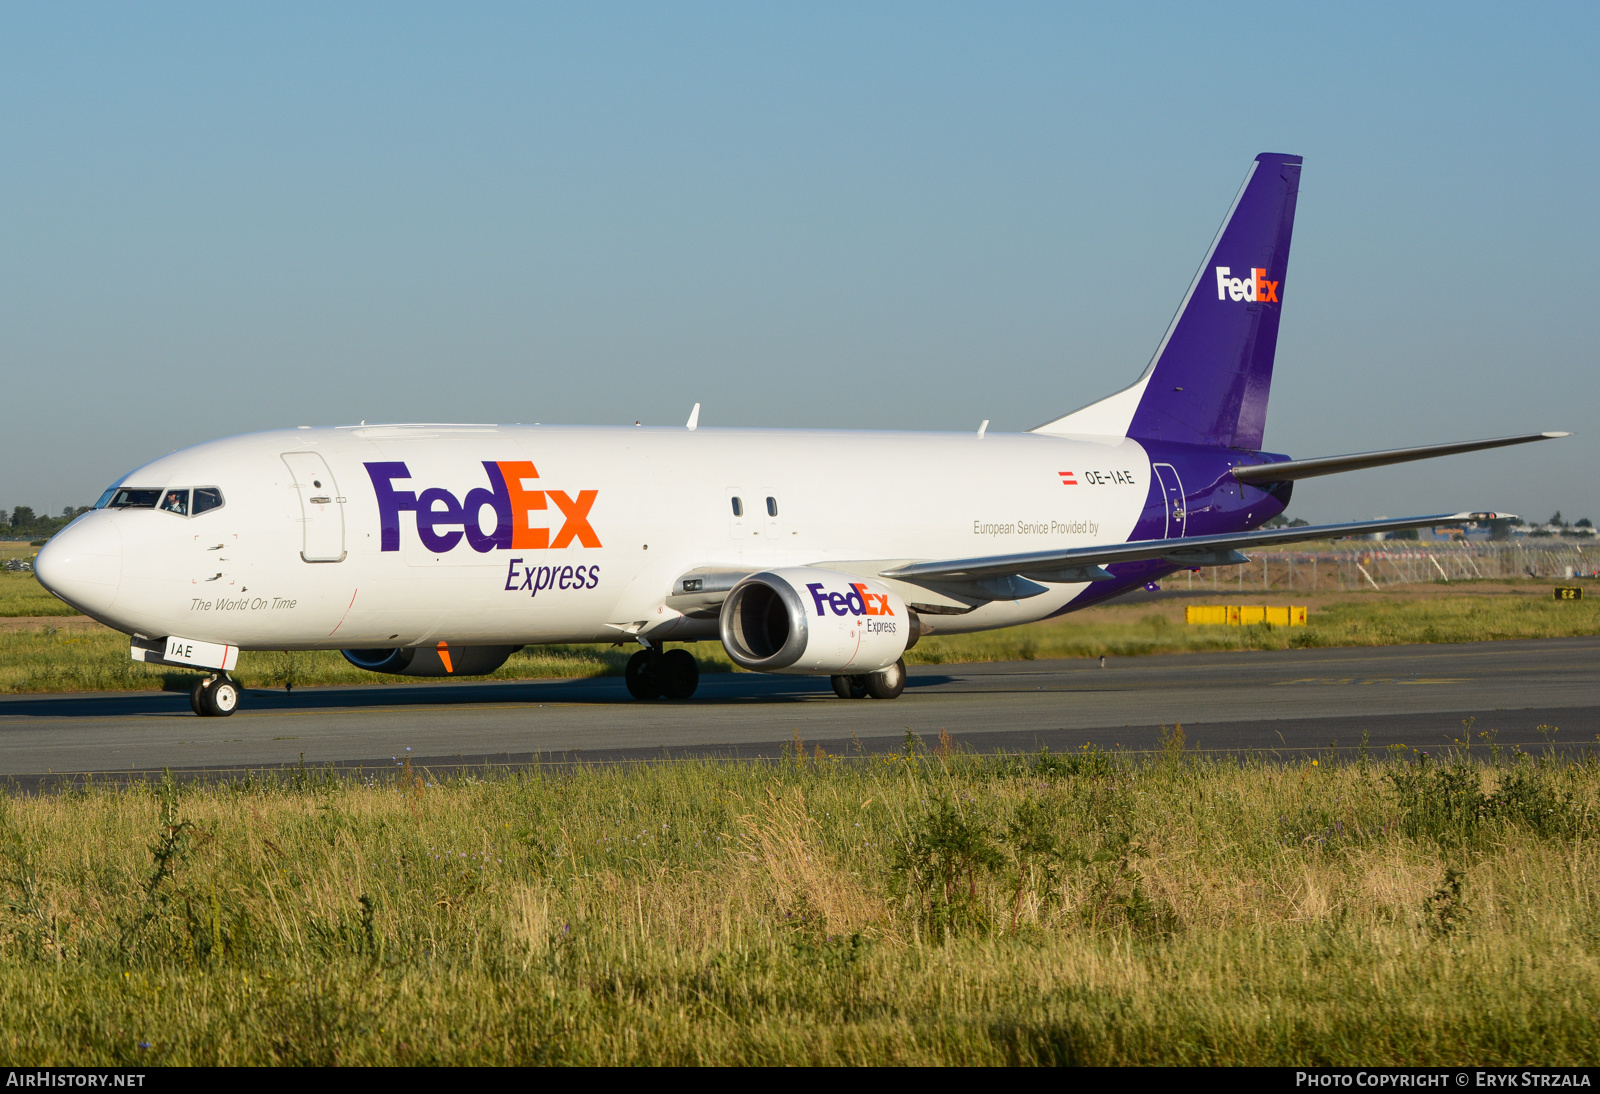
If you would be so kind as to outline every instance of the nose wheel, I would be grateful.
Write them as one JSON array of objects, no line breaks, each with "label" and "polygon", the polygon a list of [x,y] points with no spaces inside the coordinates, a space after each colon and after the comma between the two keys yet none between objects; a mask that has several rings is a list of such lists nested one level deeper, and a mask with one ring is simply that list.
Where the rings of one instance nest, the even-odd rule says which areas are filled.
[{"label": "nose wheel", "polygon": [[191,707],[196,715],[204,717],[223,717],[231,715],[239,706],[240,692],[236,683],[224,674],[202,679],[195,684],[190,694]]}]

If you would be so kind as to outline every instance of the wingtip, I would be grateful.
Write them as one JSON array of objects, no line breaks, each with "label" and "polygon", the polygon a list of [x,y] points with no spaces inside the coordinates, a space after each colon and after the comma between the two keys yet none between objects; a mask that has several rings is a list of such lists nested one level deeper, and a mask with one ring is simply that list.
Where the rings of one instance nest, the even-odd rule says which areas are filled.
[{"label": "wingtip", "polygon": [[1574,435],[1570,432],[1560,431],[1545,431],[1539,435],[1545,439],[1556,439],[1568,437]]}]

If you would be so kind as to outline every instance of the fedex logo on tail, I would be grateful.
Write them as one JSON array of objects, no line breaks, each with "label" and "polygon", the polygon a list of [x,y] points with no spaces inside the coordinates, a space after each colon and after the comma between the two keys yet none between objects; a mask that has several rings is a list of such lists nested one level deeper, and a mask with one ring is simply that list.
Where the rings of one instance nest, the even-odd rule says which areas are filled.
[{"label": "fedex logo on tail", "polygon": [[[443,553],[454,549],[464,537],[473,550],[482,553],[498,549],[561,549],[576,545],[592,549],[603,546],[588,517],[599,491],[580,490],[575,498],[562,491],[529,486],[540,478],[532,461],[482,462],[489,485],[468,490],[463,500],[442,488],[427,488],[419,492],[397,489],[394,482],[412,478],[405,462],[369,462],[364,464],[374,487],[380,514],[381,552],[400,550],[400,513],[414,512],[419,540],[431,552]],[[563,519],[559,529],[533,526],[533,518],[553,505]],[[493,531],[483,531],[483,512],[486,508],[494,511]]]},{"label": "fedex logo on tail", "polygon": [[825,592],[823,583],[813,582],[806,585],[814,601],[817,615],[822,617],[827,609],[837,616],[851,615],[860,616],[890,616],[895,615],[889,603],[888,594],[876,594],[869,592],[863,583],[855,583],[849,586],[851,592]]},{"label": "fedex logo on tail", "polygon": [[1225,300],[1259,302],[1279,302],[1278,291],[1281,281],[1266,280],[1267,269],[1253,267],[1246,278],[1232,278],[1230,267],[1218,266],[1215,270],[1217,282],[1218,300]]}]

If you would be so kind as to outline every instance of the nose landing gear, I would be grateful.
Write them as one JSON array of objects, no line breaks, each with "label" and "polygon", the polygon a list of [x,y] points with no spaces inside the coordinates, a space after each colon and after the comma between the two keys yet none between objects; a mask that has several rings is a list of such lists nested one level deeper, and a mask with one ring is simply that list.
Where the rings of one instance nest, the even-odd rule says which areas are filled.
[{"label": "nose landing gear", "polygon": [[689,699],[697,689],[699,672],[697,663],[692,654],[681,648],[663,652],[653,647],[637,651],[629,660],[625,668],[624,677],[627,689],[634,698],[647,700],[663,697],[675,700]]},{"label": "nose landing gear", "polygon": [[238,707],[240,696],[238,685],[225,674],[203,678],[195,684],[190,693],[191,707],[196,715],[204,717],[225,717],[231,715]]}]

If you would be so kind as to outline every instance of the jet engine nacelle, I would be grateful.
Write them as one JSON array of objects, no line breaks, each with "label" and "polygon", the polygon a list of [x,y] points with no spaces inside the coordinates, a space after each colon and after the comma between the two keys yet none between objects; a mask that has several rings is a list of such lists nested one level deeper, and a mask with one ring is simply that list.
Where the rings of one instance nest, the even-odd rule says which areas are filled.
[{"label": "jet engine nacelle", "polygon": [[741,667],[762,672],[821,675],[866,674],[894,665],[914,638],[912,616],[899,596],[881,582],[820,568],[796,567],[759,572],[743,579],[730,591],[720,610],[719,634],[731,659]]},{"label": "jet engine nacelle", "polygon": [[493,673],[521,646],[466,646],[456,647],[441,643],[438,647],[417,647],[393,649],[349,649],[341,651],[346,660],[357,667],[373,672],[414,677],[475,676]]}]

